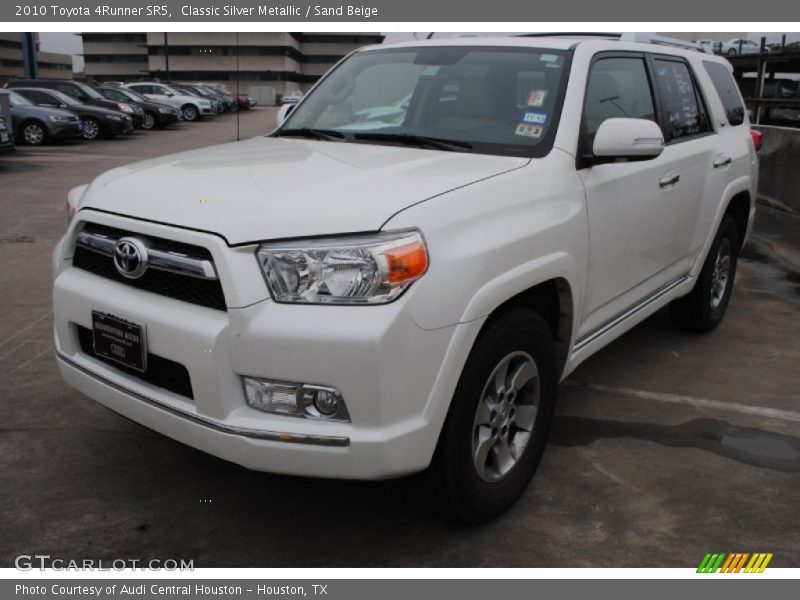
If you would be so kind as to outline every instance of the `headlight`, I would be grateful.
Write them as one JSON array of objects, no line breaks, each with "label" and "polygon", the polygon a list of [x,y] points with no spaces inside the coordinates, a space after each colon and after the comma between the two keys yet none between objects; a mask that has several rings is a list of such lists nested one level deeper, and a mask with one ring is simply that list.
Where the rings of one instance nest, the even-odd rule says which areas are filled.
[{"label": "headlight", "polygon": [[65,123],[70,122],[70,118],[65,116],[55,115],[49,115],[49,119],[53,122],[60,123]]},{"label": "headlight", "polygon": [[132,107],[129,104],[121,102],[117,104],[118,108],[121,112],[128,113],[133,113],[134,111]]},{"label": "headlight", "polygon": [[106,119],[108,120],[117,121],[122,121],[124,116],[120,115],[106,115]]},{"label": "headlight", "polygon": [[158,110],[160,113],[165,114],[169,114],[174,112],[174,110],[172,109],[161,107],[159,107]]},{"label": "headlight", "polygon": [[373,234],[372,235],[261,244],[257,256],[274,301],[288,303],[339,304],[385,304],[397,298],[414,281],[424,274],[428,266],[427,250],[421,234],[415,231]]}]

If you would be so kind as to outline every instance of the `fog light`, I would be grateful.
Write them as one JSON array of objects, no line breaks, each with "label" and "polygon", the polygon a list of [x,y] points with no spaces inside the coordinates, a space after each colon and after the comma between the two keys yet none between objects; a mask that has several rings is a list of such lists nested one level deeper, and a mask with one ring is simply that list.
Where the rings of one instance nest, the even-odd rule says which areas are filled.
[{"label": "fog light", "polygon": [[340,421],[350,421],[349,415],[344,401],[340,393],[336,389],[318,385],[266,380],[248,377],[244,377],[243,382],[247,404],[254,409],[270,413],[311,418]]}]

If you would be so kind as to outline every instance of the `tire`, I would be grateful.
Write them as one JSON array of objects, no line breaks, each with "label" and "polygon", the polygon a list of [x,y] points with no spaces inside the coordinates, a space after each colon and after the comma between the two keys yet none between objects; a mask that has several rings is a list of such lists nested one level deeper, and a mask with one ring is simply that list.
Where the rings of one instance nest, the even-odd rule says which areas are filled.
[{"label": "tire", "polygon": [[680,328],[701,333],[709,332],[716,328],[723,319],[732,294],[740,246],[740,236],[735,221],[730,215],[726,215],[721,223],[694,287],[688,295],[673,301],[670,305],[670,315],[674,324]]},{"label": "tire", "polygon": [[29,145],[34,146],[42,145],[47,141],[48,135],[46,127],[39,121],[31,120],[33,121],[24,122],[20,128],[20,139]]},{"label": "tire", "polygon": [[737,54],[737,53],[736,49],[732,48],[727,51],[727,55],[730,56],[736,56]]},{"label": "tire", "polygon": [[[472,523],[483,522],[504,512],[517,501],[533,477],[543,454],[556,403],[558,379],[551,332],[541,317],[531,310],[515,309],[500,316],[482,332],[471,352],[456,389],[429,472],[439,501],[443,508],[463,520]],[[507,362],[506,377],[497,378],[497,372]],[[514,379],[525,383],[514,393]],[[512,393],[504,398],[498,389]],[[536,375],[530,379],[532,362]]]},{"label": "tire", "polygon": [[102,127],[98,120],[91,117],[83,118],[83,136],[85,140],[92,141],[99,139],[103,136],[103,132]]},{"label": "tire", "polygon": [[238,102],[234,102],[231,107],[230,112],[239,112],[240,108],[239,104]]},{"label": "tire", "polygon": [[158,120],[155,114],[149,111],[145,111],[143,116],[142,125],[142,129],[148,131],[154,129],[158,126]]},{"label": "tire", "polygon": [[199,120],[200,115],[199,111],[196,106],[190,105],[184,105],[182,109],[184,120],[191,122]]}]

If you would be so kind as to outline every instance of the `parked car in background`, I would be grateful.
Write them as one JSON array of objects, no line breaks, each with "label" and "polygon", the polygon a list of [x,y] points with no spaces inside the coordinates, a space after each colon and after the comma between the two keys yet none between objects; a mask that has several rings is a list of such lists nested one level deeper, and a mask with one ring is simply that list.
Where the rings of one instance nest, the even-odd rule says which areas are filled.
[{"label": "parked car in background", "polygon": [[215,99],[221,103],[225,112],[234,111],[234,107],[238,107],[238,101],[233,95],[220,92],[203,83],[190,82],[190,83],[183,84],[207,97],[210,97]]},{"label": "parked car in background", "polygon": [[281,98],[280,103],[281,105],[288,104],[295,104],[300,102],[303,98],[304,94],[299,90],[292,90],[285,93]]},{"label": "parked car in background", "polygon": [[116,86],[104,86],[96,87],[97,91],[109,99],[121,102],[135,102],[143,108],[143,114],[141,128],[145,130],[150,130],[156,128],[162,128],[182,120],[182,115],[180,109],[150,99],[130,89]]},{"label": "parked car in background", "polygon": [[229,91],[223,84],[209,83],[204,83],[205,86],[218,93],[227,95],[235,99],[238,105],[233,107],[234,111],[241,109],[242,110],[248,110],[258,104],[255,98],[245,93]]},{"label": "parked car in background", "polygon": [[0,116],[0,153],[12,152],[15,148],[14,143],[14,137],[11,127],[11,119],[9,114],[8,121],[5,116]]},{"label": "parked car in background", "polygon": [[225,110],[223,103],[215,96],[217,95],[208,91],[199,89],[195,86],[182,83],[171,83],[172,87],[176,90],[185,94],[197,96],[199,98],[207,99],[211,104],[212,110],[214,115],[222,114]]},{"label": "parked car in background", "polygon": [[733,56],[741,54],[760,54],[760,45],[757,43],[748,39],[736,38],[721,43],[719,51],[717,53],[722,55]]},{"label": "parked car in background", "polygon": [[183,93],[171,86],[162,82],[137,82],[124,83],[123,88],[130,89],[157,102],[170,105],[181,110],[185,121],[197,121],[206,116],[213,116],[214,112],[209,99]]},{"label": "parked car in background", "polygon": [[131,115],[93,105],[86,104],[66,94],[56,90],[41,88],[14,88],[14,91],[23,96],[38,106],[63,109],[70,111],[79,117],[82,124],[82,133],[85,140],[93,140],[105,137],[109,138],[119,134],[126,134],[135,131]]},{"label": "parked car in background", "polygon": [[31,145],[41,145],[50,140],[65,139],[73,139],[82,137],[82,124],[80,118],[72,112],[51,106],[38,106],[16,90],[12,90],[9,95],[11,118],[11,128],[16,141]]},{"label": "parked car in background", "polygon": [[46,79],[15,79],[7,82],[6,87],[13,88],[43,88],[56,90],[74,98],[84,104],[96,106],[110,110],[121,112],[130,115],[135,126],[140,126],[143,119],[143,109],[134,102],[122,102],[111,100],[105,97],[90,86],[82,82],[66,80]]}]

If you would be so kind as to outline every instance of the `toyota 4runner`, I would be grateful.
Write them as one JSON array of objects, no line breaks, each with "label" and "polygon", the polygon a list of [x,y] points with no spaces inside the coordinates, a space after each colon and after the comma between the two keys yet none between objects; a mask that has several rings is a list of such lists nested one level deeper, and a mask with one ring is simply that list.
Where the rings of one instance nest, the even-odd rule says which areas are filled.
[{"label": "toyota 4runner", "polygon": [[298,105],[281,108],[278,129],[265,137],[157,158],[110,171],[69,193],[70,227],[53,254],[55,342],[62,377],[76,389],[126,417],[203,451],[256,470],[318,477],[368,479],[391,478],[428,469],[440,498],[461,518],[479,522],[507,509],[522,494],[542,457],[556,403],[558,383],[591,355],[665,305],[679,326],[707,333],[721,322],[731,296],[738,256],[752,224],[757,176],[757,142],[726,60],[680,47],[614,40],[512,37],[430,41],[361,48],[334,67]]}]

